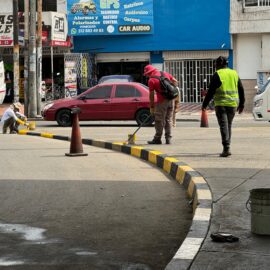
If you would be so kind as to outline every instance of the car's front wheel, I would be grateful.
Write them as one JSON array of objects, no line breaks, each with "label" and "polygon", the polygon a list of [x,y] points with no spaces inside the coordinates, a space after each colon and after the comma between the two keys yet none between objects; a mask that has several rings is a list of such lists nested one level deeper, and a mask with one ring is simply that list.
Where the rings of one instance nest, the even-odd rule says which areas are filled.
[{"label": "car's front wheel", "polygon": [[56,120],[59,126],[66,127],[71,126],[72,122],[72,120],[71,111],[68,109],[63,109],[61,110],[57,113]]},{"label": "car's front wheel", "polygon": [[150,116],[150,110],[148,109],[143,109],[139,110],[136,114],[135,119],[138,125],[150,126],[154,121],[154,117],[152,116]]}]

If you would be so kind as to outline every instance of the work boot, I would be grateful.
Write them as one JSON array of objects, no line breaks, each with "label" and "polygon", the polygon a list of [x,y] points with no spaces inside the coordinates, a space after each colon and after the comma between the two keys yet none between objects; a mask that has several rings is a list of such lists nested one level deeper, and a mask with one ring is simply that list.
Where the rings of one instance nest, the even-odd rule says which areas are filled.
[{"label": "work boot", "polygon": [[149,144],[162,144],[162,143],[161,139],[155,139],[155,138],[151,141],[146,142]]},{"label": "work boot", "polygon": [[166,144],[171,144],[171,138],[166,138]]},{"label": "work boot", "polygon": [[230,148],[226,147],[222,150],[224,151],[220,154],[220,157],[227,157],[231,155]]}]

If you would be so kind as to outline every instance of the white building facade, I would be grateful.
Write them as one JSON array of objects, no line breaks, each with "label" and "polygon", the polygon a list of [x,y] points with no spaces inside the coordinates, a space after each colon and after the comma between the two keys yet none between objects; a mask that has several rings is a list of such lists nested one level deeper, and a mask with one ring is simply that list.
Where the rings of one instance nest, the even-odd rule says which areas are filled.
[{"label": "white building facade", "polygon": [[270,70],[270,0],[231,0],[230,31],[232,35],[234,67],[238,72],[240,77],[244,84],[246,96],[246,108],[249,112],[252,107],[252,101],[256,91],[254,87],[258,84],[262,84],[266,79]]}]

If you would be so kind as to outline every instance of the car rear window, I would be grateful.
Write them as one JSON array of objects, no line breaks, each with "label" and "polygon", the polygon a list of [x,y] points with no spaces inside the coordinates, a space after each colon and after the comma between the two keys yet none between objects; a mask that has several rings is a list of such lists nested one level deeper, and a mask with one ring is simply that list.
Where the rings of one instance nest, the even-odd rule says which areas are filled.
[{"label": "car rear window", "polygon": [[125,85],[117,85],[116,88],[115,97],[117,98],[134,97],[140,97],[141,95],[140,91],[133,86]]},{"label": "car rear window", "polygon": [[104,86],[95,88],[86,94],[86,99],[103,99],[110,98],[111,96],[111,94],[112,86],[106,85],[108,86]]}]

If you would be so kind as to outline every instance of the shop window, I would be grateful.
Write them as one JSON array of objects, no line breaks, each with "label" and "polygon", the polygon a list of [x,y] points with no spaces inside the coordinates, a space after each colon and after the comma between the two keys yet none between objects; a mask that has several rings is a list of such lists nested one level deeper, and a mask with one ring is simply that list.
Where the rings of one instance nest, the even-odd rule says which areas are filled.
[{"label": "shop window", "polygon": [[106,99],[110,98],[111,94],[111,91],[112,87],[110,86],[101,86],[103,87],[99,87],[94,89],[90,92],[85,95],[86,97],[86,99]]},{"label": "shop window", "polygon": [[123,85],[119,85],[116,87],[116,91],[115,96],[117,98],[136,97],[140,97],[141,95],[141,94],[137,89],[132,86]]}]

